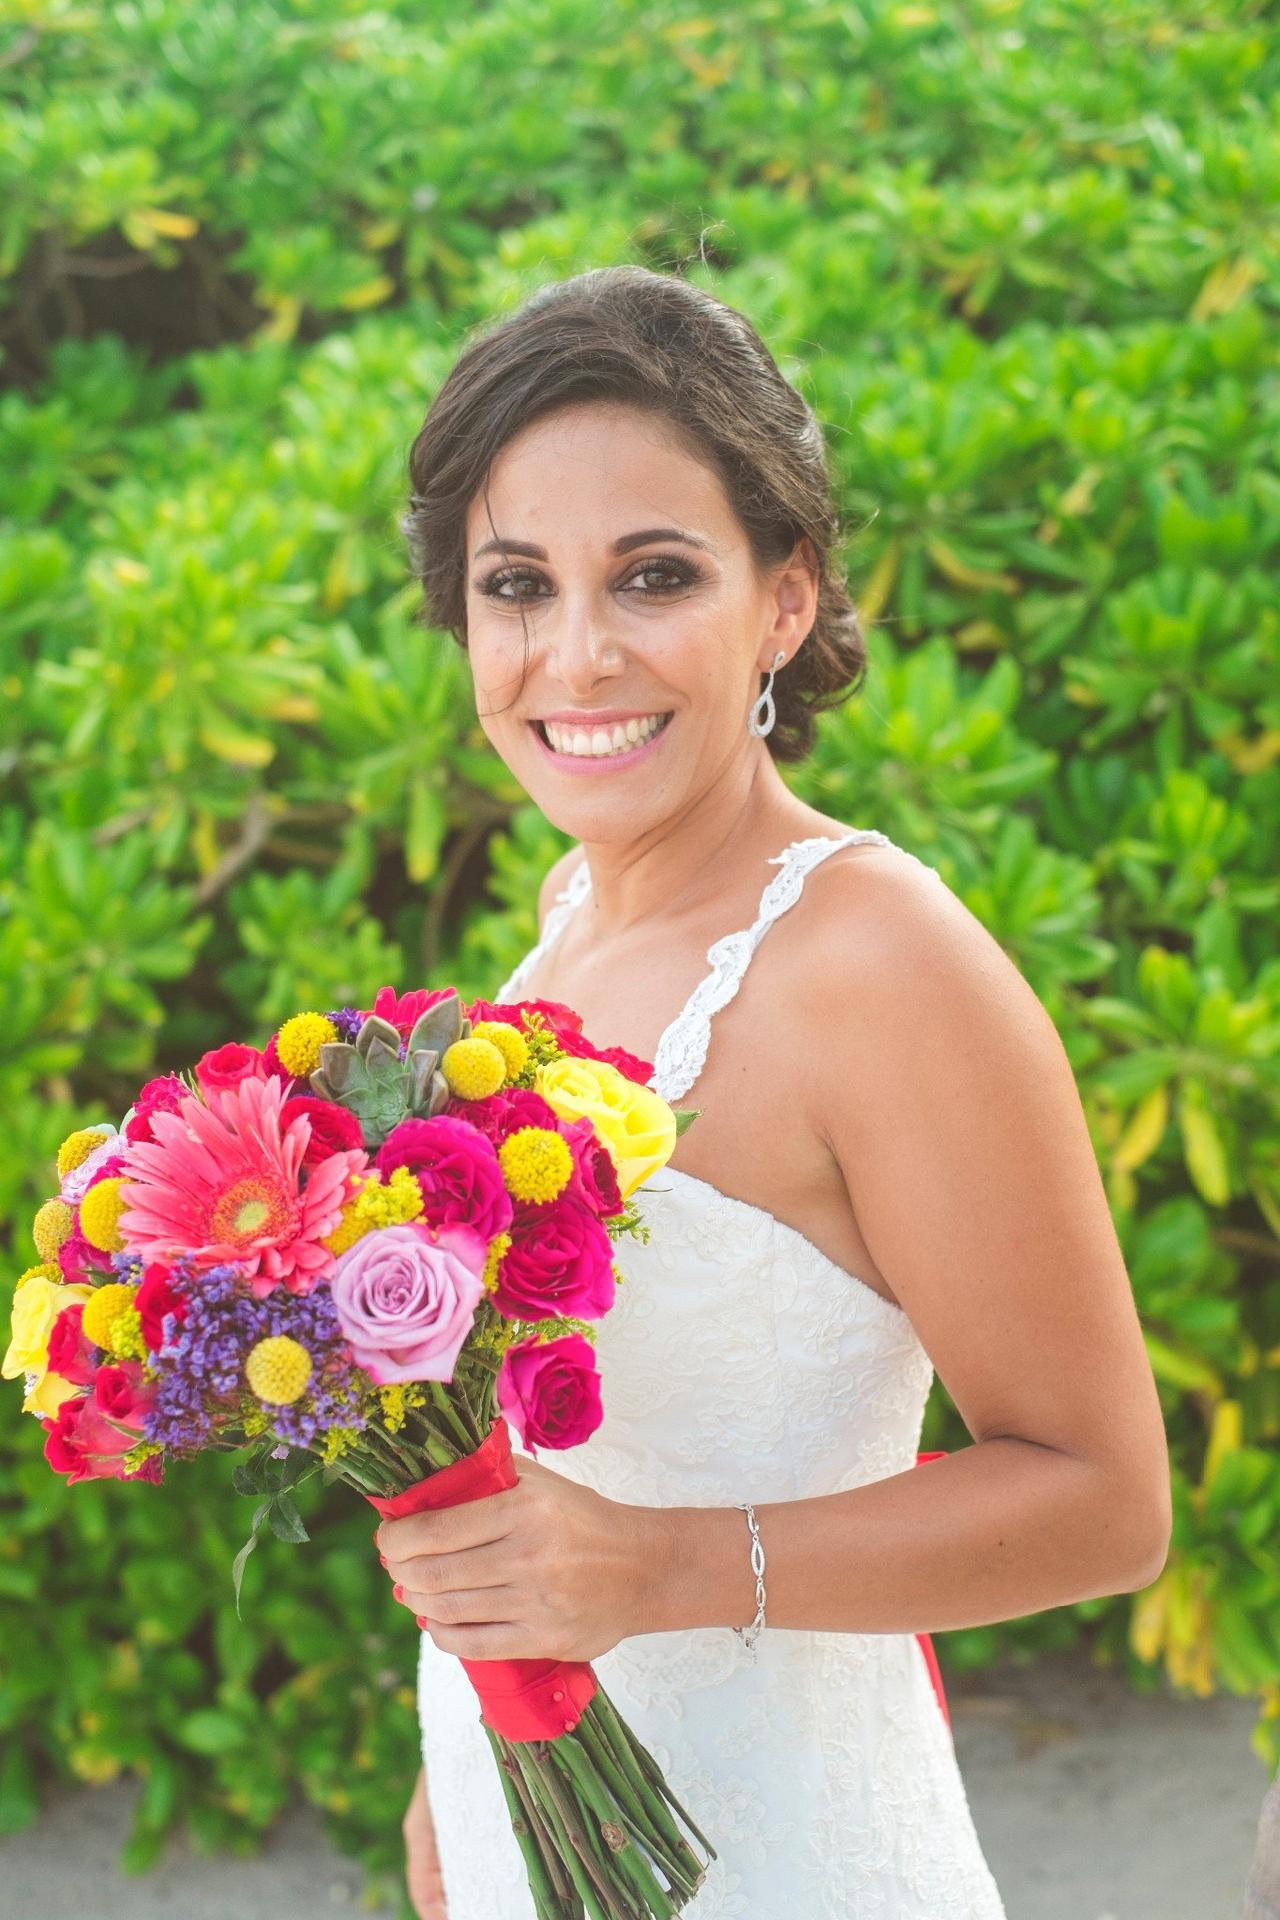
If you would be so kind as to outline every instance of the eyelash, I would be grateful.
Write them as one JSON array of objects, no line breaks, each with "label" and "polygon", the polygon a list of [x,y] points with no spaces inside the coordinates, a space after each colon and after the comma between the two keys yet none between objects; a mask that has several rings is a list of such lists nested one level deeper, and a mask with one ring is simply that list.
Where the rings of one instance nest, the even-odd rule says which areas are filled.
[{"label": "eyelash", "polygon": [[[659,598],[699,581],[703,576],[700,569],[681,557],[673,555],[656,555],[645,559],[630,578],[658,571],[666,571],[677,575],[674,583],[659,589],[641,588],[636,590],[645,598]],[[497,589],[513,581],[538,577],[531,569],[512,568],[493,573],[479,585],[479,592],[492,599],[516,604],[532,596],[502,594]]]}]

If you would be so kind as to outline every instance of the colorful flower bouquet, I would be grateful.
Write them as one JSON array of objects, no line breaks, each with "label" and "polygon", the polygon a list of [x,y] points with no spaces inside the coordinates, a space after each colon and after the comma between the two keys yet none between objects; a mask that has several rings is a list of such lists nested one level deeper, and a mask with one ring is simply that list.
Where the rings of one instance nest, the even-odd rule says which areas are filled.
[{"label": "colorful flower bouquet", "polygon": [[[529,1450],[579,1445],[602,1420],[593,1326],[614,1304],[616,1237],[650,1234],[631,1197],[668,1158],[694,1110],[675,1111],[644,1084],[650,1068],[620,1049],[595,1049],[572,1009],[549,1001],[462,1004],[454,988],[398,994],[384,986],[371,1008],[291,1017],[262,1049],[233,1042],[203,1056],[191,1073],[149,1080],[121,1121],[76,1129],[58,1151],[58,1192],[39,1207],[32,1229],[39,1260],[16,1283],[4,1377],[25,1376],[24,1408],[42,1421],[48,1463],[71,1482],[101,1477],[159,1482],[167,1462],[213,1448],[237,1452],[236,1487],[262,1496],[232,1572],[238,1608],[244,1563],[264,1520],[284,1540],[308,1538],[290,1489],[314,1473],[355,1486],[384,1517],[450,1505],[516,1485],[509,1426]],[[663,1920],[689,1902],[707,1871],[672,1814],[716,1857],[584,1662],[466,1660],[541,1920]]]}]

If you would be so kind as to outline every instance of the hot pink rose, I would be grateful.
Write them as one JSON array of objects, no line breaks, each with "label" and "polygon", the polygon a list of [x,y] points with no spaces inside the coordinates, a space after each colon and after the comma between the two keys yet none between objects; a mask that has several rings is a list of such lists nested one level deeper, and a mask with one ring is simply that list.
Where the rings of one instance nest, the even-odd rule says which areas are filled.
[{"label": "hot pink rose", "polygon": [[424,1223],[431,1227],[471,1226],[485,1242],[511,1225],[513,1206],[492,1141],[467,1122],[442,1113],[430,1119],[408,1118],[395,1126],[375,1156],[375,1165],[385,1181],[397,1167],[405,1167],[416,1176],[424,1201]]},{"label": "hot pink rose", "polygon": [[593,1346],[580,1334],[574,1333],[540,1343],[533,1340],[519,1342],[505,1351],[496,1381],[496,1398],[499,1411],[532,1453],[539,1445],[554,1449],[565,1449],[581,1444],[602,1422],[601,1387]]},{"label": "hot pink rose", "polygon": [[496,1148],[513,1132],[524,1126],[536,1126],[556,1130],[560,1118],[544,1098],[532,1088],[502,1088],[493,1095],[470,1101],[451,1099],[444,1111],[451,1116],[461,1118],[488,1138]]},{"label": "hot pink rose", "polygon": [[574,1159],[574,1190],[595,1215],[609,1217],[621,1212],[624,1206],[614,1161],[588,1117],[582,1116],[573,1122],[558,1119],[558,1130],[569,1145]]},{"label": "hot pink rose", "polygon": [[562,1316],[591,1320],[600,1317],[613,1306],[615,1288],[610,1237],[589,1209],[573,1200],[561,1199],[549,1205],[518,1208],[510,1230],[512,1242],[499,1265],[493,1304],[505,1316],[533,1321]]},{"label": "hot pink rose", "polygon": [[149,1141],[154,1138],[151,1126],[151,1116],[159,1111],[177,1112],[182,1099],[189,1096],[190,1088],[178,1075],[166,1075],[150,1079],[140,1090],[134,1102],[132,1115],[125,1123],[123,1131],[130,1142]]},{"label": "hot pink rose", "polygon": [[482,1294],[487,1242],[465,1225],[434,1231],[416,1222],[369,1231],[338,1259],[329,1283],[337,1317],[355,1360],[378,1385],[425,1380],[451,1381],[458,1354],[472,1327]]},{"label": "hot pink rose", "polygon": [[262,1053],[262,1065],[266,1077],[277,1079],[284,1083],[287,1091],[310,1084],[304,1079],[294,1075],[280,1061],[277,1043],[277,1036],[273,1033]]},{"label": "hot pink rose", "polygon": [[68,1236],[58,1247],[56,1257],[63,1281],[68,1284],[93,1283],[105,1273],[114,1274],[110,1252],[99,1249],[91,1244],[82,1233],[77,1220]]},{"label": "hot pink rose", "polygon": [[246,1078],[264,1079],[268,1077],[263,1052],[259,1049],[242,1043],[230,1042],[206,1053],[196,1062],[195,1072],[201,1091],[207,1099],[211,1089],[233,1088]]}]

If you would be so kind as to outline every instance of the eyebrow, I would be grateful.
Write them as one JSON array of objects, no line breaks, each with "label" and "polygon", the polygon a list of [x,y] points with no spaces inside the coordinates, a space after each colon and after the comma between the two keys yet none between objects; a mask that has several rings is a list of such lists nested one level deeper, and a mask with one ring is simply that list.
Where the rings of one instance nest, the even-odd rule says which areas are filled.
[{"label": "eyebrow", "polygon": [[[662,540],[674,540],[683,542],[710,552],[714,551],[709,542],[695,535],[676,528],[660,527],[631,532],[622,536],[614,543],[612,551],[620,556],[641,545]],[[515,540],[492,539],[476,549],[473,559],[477,559],[492,551],[504,551],[510,554],[542,560],[548,557],[544,549],[532,543]]]}]

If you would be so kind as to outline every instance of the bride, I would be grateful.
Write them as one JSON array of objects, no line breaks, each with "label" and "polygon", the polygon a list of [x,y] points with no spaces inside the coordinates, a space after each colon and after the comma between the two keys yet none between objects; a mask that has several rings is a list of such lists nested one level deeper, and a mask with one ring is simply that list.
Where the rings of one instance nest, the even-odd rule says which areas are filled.
[{"label": "bride", "polygon": [[[874,827],[852,828],[797,798],[779,771],[811,748],[815,710],[850,696],[867,670],[862,634],[833,557],[838,523],[818,424],[744,317],[681,279],[626,265],[552,284],[464,351],[438,393],[412,451],[413,500],[404,527],[431,621],[465,646],[482,731],[512,774],[573,845],[545,877],[538,940],[495,999],[568,1002],[594,1040],[653,1063],[652,1087],[700,1115],[642,1195],[651,1243],[618,1242],[619,1302],[598,1328],[605,1420],[579,1448],[535,1460],[516,1445],[517,1487],[466,1507],[382,1523],[383,1562],[423,1630],[419,1679],[424,1763],[404,1820],[411,1898],[424,1920],[530,1920],[534,1909],[475,1700],[457,1656],[586,1658],[718,1853],[691,1907],[702,1919],[777,1920],[785,1901],[806,1920],[1000,1920],[1005,1910],[980,1848],[920,1636],[1144,1587],[1163,1566],[1170,1530],[1168,1463],[1159,1402],[1072,1073],[1052,1021],[1019,970],[937,873]],[[936,1368],[974,1444],[917,1466],[921,1416]]]}]

